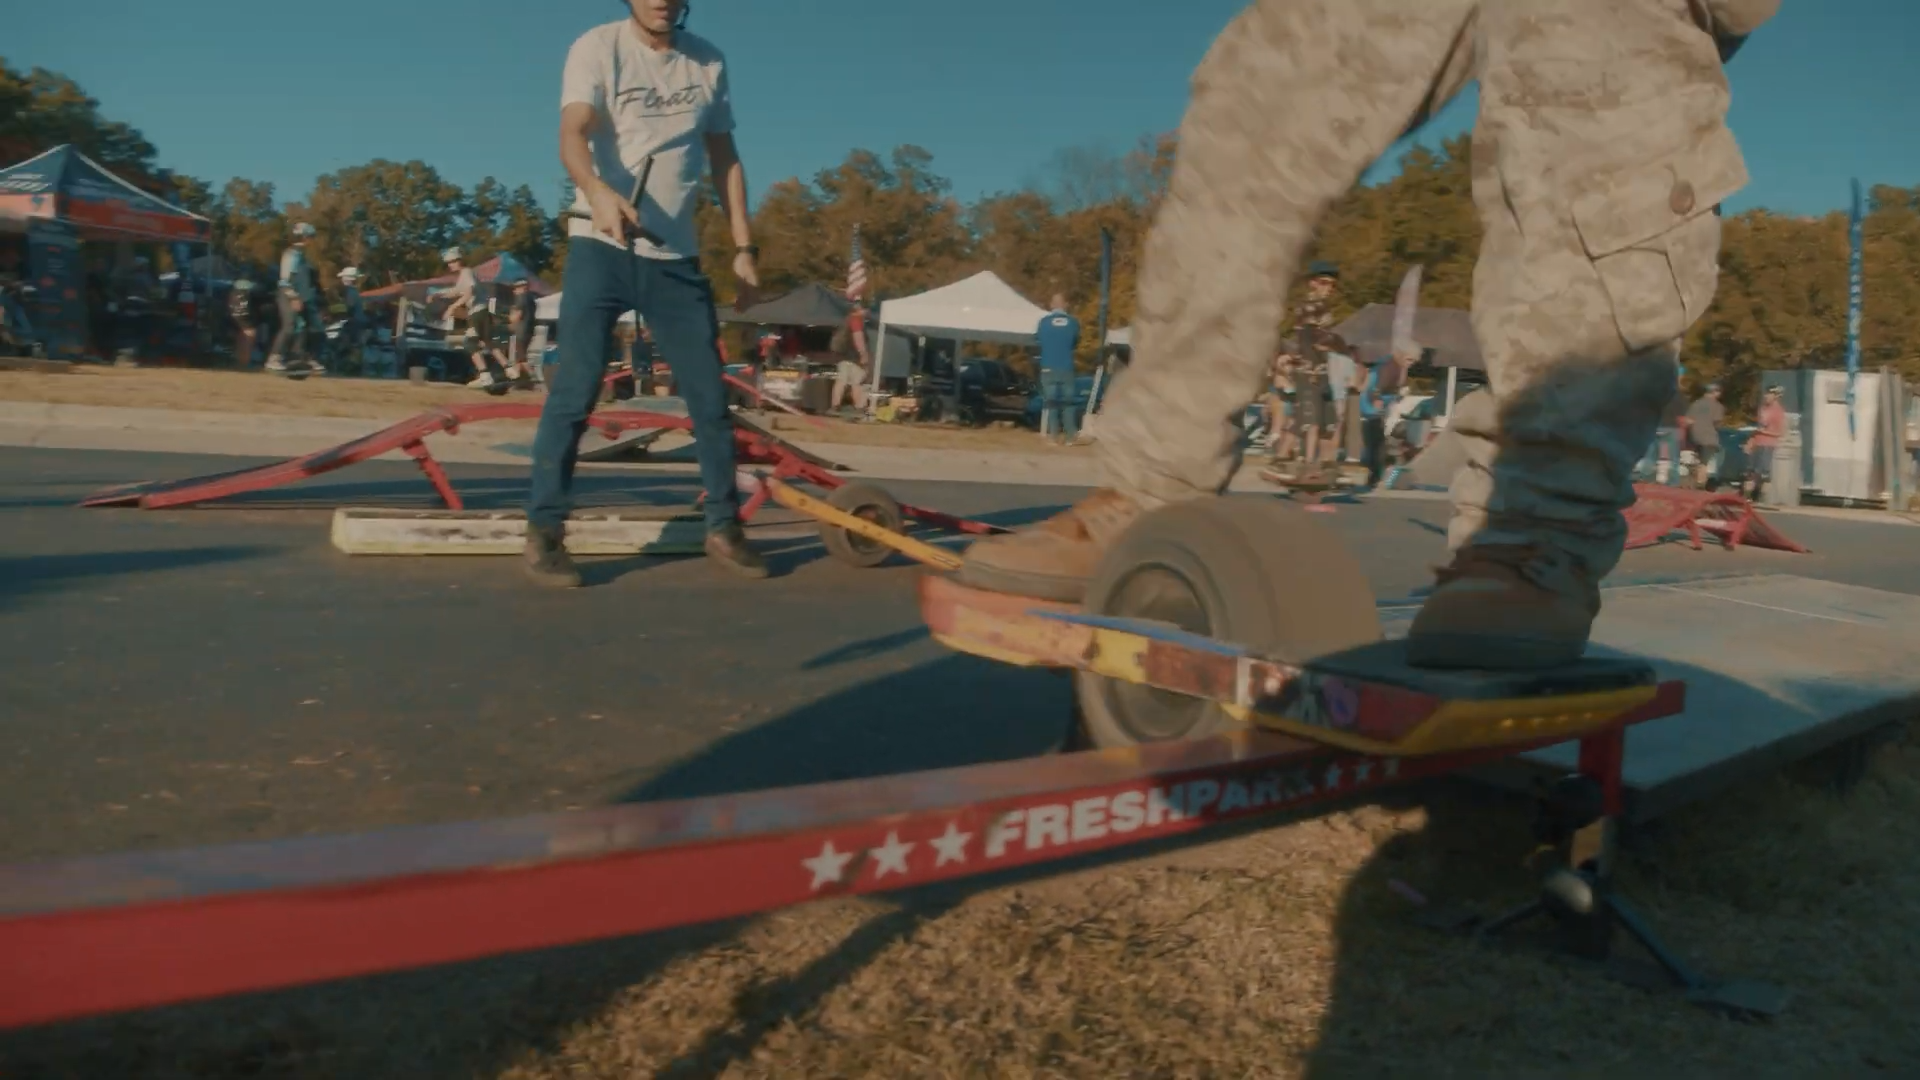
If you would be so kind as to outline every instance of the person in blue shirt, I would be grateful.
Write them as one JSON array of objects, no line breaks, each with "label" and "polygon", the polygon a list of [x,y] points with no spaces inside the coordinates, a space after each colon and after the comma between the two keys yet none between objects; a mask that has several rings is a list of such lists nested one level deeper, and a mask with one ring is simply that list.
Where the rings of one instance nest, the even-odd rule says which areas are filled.
[{"label": "person in blue shirt", "polygon": [[1362,425],[1363,459],[1367,472],[1367,487],[1378,487],[1385,469],[1386,418],[1398,398],[1401,375],[1397,361],[1391,357],[1381,357],[1368,367],[1359,392],[1359,406]]},{"label": "person in blue shirt", "polygon": [[1067,312],[1065,295],[1056,293],[1051,299],[1051,309],[1040,321],[1036,331],[1038,347],[1042,404],[1042,429],[1047,430],[1047,416],[1054,416],[1053,430],[1061,442],[1070,443],[1076,439],[1078,433],[1074,402],[1075,375],[1074,356],[1081,328],[1079,321]]}]

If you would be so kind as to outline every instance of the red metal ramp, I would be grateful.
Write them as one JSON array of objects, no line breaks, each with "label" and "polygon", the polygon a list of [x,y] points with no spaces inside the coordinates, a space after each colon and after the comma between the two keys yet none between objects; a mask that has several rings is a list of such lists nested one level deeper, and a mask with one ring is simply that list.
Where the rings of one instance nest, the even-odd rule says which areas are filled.
[{"label": "red metal ramp", "polygon": [[1729,549],[1748,546],[1806,554],[1809,549],[1787,537],[1761,515],[1750,501],[1734,493],[1694,490],[1644,483],[1635,485],[1636,501],[1624,513],[1628,528],[1627,549],[1650,547],[1677,533],[1685,534],[1694,550],[1702,548],[1702,533],[1714,535]]}]

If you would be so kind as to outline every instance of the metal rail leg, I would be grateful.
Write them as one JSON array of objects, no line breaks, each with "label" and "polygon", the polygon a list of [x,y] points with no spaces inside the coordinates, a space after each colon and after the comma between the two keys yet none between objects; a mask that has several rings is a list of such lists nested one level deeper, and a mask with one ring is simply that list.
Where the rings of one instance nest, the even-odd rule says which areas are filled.
[{"label": "metal rail leg", "polygon": [[457,511],[464,510],[463,501],[452,486],[450,480],[440,463],[435,459],[422,441],[417,440],[405,444],[402,448],[415,460],[422,472],[440,495],[447,509]]},{"label": "metal rail leg", "polygon": [[1761,983],[1716,981],[1703,976],[1666,945],[1649,923],[1613,886],[1619,816],[1623,809],[1624,731],[1616,730],[1581,740],[1580,771],[1554,783],[1541,792],[1535,825],[1536,838],[1555,851],[1557,865],[1542,878],[1539,898],[1475,926],[1473,935],[1482,939],[1543,915],[1552,919],[1568,952],[1584,959],[1604,962],[1612,957],[1616,927],[1621,929],[1649,955],[1694,1004],[1744,1018],[1770,1017],[1784,1010],[1790,996],[1780,988]]}]

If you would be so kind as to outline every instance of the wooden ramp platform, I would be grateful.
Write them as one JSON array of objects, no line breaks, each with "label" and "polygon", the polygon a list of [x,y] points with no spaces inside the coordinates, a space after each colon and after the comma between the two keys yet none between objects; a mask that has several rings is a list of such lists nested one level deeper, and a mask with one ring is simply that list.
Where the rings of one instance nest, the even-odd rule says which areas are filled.
[{"label": "wooden ramp platform", "polygon": [[[1631,819],[1654,818],[1746,778],[1772,771],[1893,721],[1920,718],[1920,597],[1781,574],[1608,588],[1590,655],[1651,659],[1661,679],[1684,679],[1688,704],[1683,714],[1642,724],[1627,735],[1625,776]],[[1478,772],[1482,779],[1527,790],[1540,775],[1558,775],[1574,769],[1576,748],[1570,743],[1546,748]],[[1382,621],[1389,635],[1403,635],[1414,607],[1383,608]]]},{"label": "wooden ramp platform", "polygon": [[[526,518],[518,511],[416,510],[342,507],[334,512],[330,537],[333,547],[348,555],[512,555],[520,553],[526,540]],[[578,512],[569,518],[565,546],[573,555],[700,554],[704,549],[705,527],[701,514],[680,508],[640,508]]]}]

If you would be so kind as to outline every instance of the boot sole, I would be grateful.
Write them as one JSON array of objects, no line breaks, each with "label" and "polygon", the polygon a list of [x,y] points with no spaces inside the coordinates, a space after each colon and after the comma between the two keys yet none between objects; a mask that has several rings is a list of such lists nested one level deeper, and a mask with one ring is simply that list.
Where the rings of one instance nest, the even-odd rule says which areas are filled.
[{"label": "boot sole", "polygon": [[1504,671],[1549,670],[1573,665],[1583,657],[1587,643],[1498,636],[1438,633],[1411,635],[1406,639],[1406,660],[1413,667],[1440,669]]},{"label": "boot sole", "polygon": [[1088,579],[1005,570],[971,562],[964,562],[954,576],[960,584],[990,592],[1050,601],[1078,604],[1084,602]]}]

